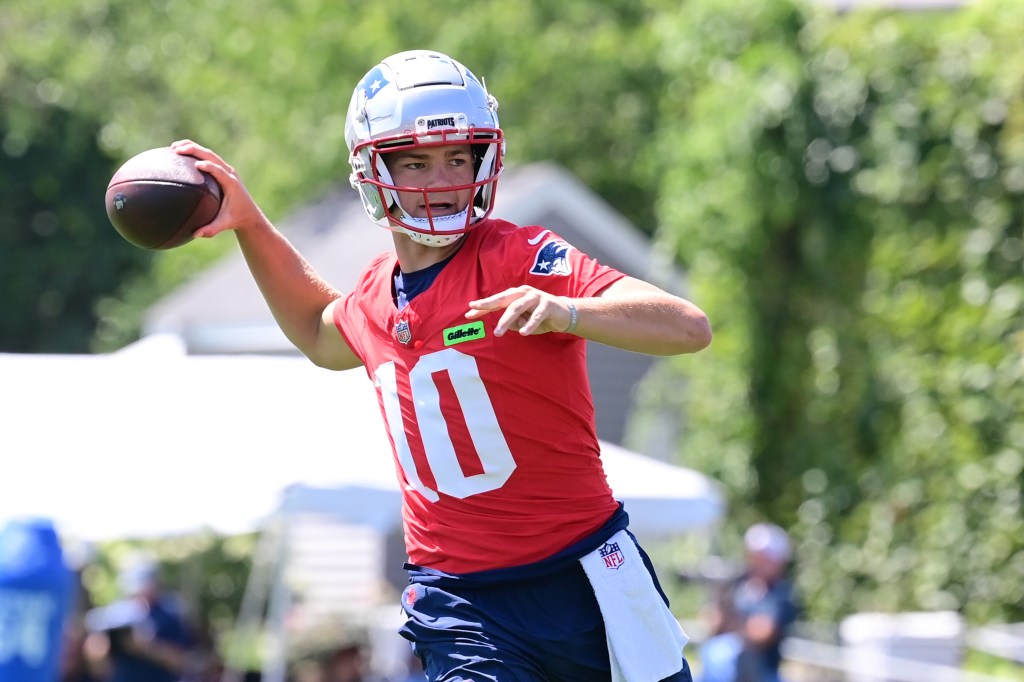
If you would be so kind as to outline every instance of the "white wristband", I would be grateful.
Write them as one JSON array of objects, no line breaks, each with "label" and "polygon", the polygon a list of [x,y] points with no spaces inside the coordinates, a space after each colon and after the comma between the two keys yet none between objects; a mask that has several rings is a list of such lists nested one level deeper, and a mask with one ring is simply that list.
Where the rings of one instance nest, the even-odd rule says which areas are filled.
[{"label": "white wristband", "polygon": [[564,333],[573,333],[577,326],[578,320],[578,314],[576,306],[571,300],[567,300],[567,304],[570,312],[570,322],[568,326],[564,331]]}]

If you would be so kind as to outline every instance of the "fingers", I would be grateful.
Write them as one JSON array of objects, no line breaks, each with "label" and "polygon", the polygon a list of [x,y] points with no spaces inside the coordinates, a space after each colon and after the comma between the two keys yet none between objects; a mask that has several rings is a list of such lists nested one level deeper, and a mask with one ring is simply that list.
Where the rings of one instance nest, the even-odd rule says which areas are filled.
[{"label": "fingers", "polygon": [[526,335],[563,330],[568,324],[568,310],[560,297],[524,285],[469,303],[470,310],[464,315],[469,319],[477,319],[491,312],[505,309],[494,329],[495,336],[501,336],[510,330]]},{"label": "fingers", "polygon": [[237,229],[249,221],[254,210],[247,205],[252,202],[234,168],[215,152],[189,139],[173,141],[170,146],[176,153],[197,158],[196,168],[212,176],[218,183],[222,191],[221,208],[214,220],[196,230],[192,235],[197,238],[208,238],[228,230]]},{"label": "fingers", "polygon": [[180,154],[192,156],[203,161],[209,161],[223,168],[229,173],[234,174],[234,169],[221,157],[210,149],[201,145],[191,140],[185,139],[172,142],[170,148]]},{"label": "fingers", "polygon": [[177,153],[194,157],[199,160],[196,164],[197,168],[212,175],[222,187],[230,180],[237,180],[237,174],[234,168],[215,152],[188,139],[173,142],[169,147]]},{"label": "fingers", "polygon": [[520,319],[524,306],[523,297],[529,295],[531,288],[523,286],[515,288],[481,299],[469,302],[470,309],[466,314],[467,319],[476,319],[482,317],[488,313],[500,310],[504,310],[494,330],[495,336],[501,336],[511,328],[515,330],[520,330],[528,319]]},{"label": "fingers", "polygon": [[481,317],[486,313],[505,308],[526,293],[531,288],[526,286],[519,287],[508,289],[500,293],[481,299],[470,301],[469,305],[471,309],[467,314],[474,313],[473,317]]}]

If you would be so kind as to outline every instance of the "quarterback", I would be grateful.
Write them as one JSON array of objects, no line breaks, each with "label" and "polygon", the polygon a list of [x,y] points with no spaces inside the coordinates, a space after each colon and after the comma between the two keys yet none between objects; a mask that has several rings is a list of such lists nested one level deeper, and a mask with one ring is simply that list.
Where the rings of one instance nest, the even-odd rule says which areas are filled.
[{"label": "quarterback", "polygon": [[497,101],[473,73],[454,59],[436,52],[412,51],[389,56],[370,70],[354,89],[345,124],[352,180],[370,220],[393,233],[394,251],[379,255],[366,266],[352,292],[339,292],[324,281],[264,216],[233,169],[218,154],[185,139],[172,147],[200,159],[199,168],[214,175],[225,193],[220,214],[195,234],[201,238],[233,229],[250,270],[286,336],[315,364],[334,370],[362,367],[374,385],[393,450],[401,489],[409,584],[401,600],[408,620],[402,629],[431,680],[517,682],[627,680],[631,682],[690,681],[683,649],[687,639],[671,613],[649,560],[628,530],[628,512],[612,493],[603,472],[585,363],[586,339],[646,354],[669,355],[699,351],[711,342],[706,315],[690,302],[599,263],[544,226],[519,226],[491,217],[506,144],[497,116]]}]

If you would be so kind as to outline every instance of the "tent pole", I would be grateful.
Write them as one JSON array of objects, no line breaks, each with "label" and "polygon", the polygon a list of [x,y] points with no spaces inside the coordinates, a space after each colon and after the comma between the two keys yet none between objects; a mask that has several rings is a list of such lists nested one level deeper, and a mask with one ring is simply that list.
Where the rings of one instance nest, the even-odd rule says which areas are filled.
[{"label": "tent pole", "polygon": [[292,596],[287,581],[289,526],[283,518],[278,531],[280,537],[278,559],[271,590],[266,623],[266,650],[261,678],[262,682],[286,682],[288,643],[285,628],[286,618],[292,604]]},{"label": "tent pole", "polygon": [[282,512],[271,518],[260,535],[247,581],[231,641],[232,646],[225,657],[225,666],[219,682],[241,682],[245,674],[242,648],[245,644],[247,635],[260,636],[263,614],[272,580],[275,574],[284,539],[282,528],[285,523]]}]

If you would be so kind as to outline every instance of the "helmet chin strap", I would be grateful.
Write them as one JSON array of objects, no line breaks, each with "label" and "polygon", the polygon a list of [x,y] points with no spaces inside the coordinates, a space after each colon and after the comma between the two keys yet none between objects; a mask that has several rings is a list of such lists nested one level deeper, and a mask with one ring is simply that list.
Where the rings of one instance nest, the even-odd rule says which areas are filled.
[{"label": "helmet chin strap", "polygon": [[[403,209],[401,213],[401,221],[411,226],[427,231],[432,231],[432,234],[405,229],[401,230],[415,242],[427,246],[441,247],[455,242],[464,236],[464,232],[445,234],[443,229],[446,224],[455,223],[457,227],[466,226],[467,214],[470,209],[468,207],[461,212],[450,215],[436,216],[432,218],[421,218],[409,216]],[[400,204],[395,203],[400,209]]]}]

